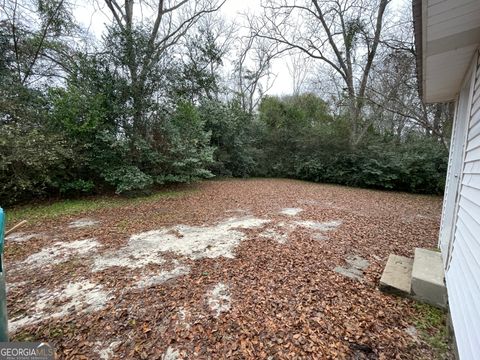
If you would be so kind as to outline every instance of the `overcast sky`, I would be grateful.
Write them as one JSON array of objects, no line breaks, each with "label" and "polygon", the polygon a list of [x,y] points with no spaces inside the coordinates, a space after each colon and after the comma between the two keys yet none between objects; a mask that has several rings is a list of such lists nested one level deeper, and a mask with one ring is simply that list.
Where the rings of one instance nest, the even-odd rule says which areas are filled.
[{"label": "overcast sky", "polygon": [[[89,29],[95,36],[99,37],[103,31],[108,18],[102,14],[102,10],[96,5],[89,1],[80,2],[76,16],[80,24]],[[278,95],[291,94],[293,91],[293,82],[287,64],[291,64],[291,60],[288,56],[283,58],[274,60],[272,66],[272,71],[275,75],[275,81],[268,93],[272,95]],[[247,12],[251,14],[257,13],[261,11],[260,4],[260,0],[227,0],[221,9],[221,13],[224,17],[233,21],[241,22],[241,14]],[[412,0],[392,0],[391,9],[398,12],[401,8],[405,9],[405,4],[410,4]],[[108,15],[108,9],[104,9],[103,13]]]}]

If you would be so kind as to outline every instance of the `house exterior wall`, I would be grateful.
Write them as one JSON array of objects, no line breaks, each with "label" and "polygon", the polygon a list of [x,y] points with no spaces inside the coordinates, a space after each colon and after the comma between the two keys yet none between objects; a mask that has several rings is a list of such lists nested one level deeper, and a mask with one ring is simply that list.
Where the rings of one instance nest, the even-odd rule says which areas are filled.
[{"label": "house exterior wall", "polygon": [[442,217],[439,240],[439,244],[443,257],[444,268],[446,268],[450,255],[451,245],[458,206],[458,197],[461,177],[464,161],[465,142],[467,141],[469,109],[470,108],[473,65],[466,75],[464,83],[456,100],[455,105],[455,116],[453,125],[446,182],[442,213]]},{"label": "house exterior wall", "polygon": [[450,309],[458,350],[461,359],[477,359],[480,353],[480,59],[476,52],[471,68],[465,79],[464,84],[458,99],[452,146],[447,185],[447,192],[445,196],[440,241],[446,272],[446,283],[448,292]]}]

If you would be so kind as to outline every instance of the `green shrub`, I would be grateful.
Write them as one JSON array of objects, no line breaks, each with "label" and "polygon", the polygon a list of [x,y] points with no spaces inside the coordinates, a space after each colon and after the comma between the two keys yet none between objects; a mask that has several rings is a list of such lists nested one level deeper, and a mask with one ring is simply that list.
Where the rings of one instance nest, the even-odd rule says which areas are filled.
[{"label": "green shrub", "polygon": [[259,117],[265,128],[260,141],[263,145],[262,154],[256,158],[258,165],[256,174],[261,176],[292,177],[310,181],[334,183],[343,185],[423,193],[441,194],[443,192],[447,167],[448,153],[444,145],[430,137],[422,135],[412,135],[402,139],[385,137],[374,129],[371,129],[365,141],[354,149],[348,145],[348,129],[345,119],[339,118],[333,119],[329,114],[325,103],[312,95],[303,95],[298,97],[288,97],[284,98],[266,97],[261,105]]},{"label": "green shrub", "polygon": [[62,178],[66,165],[73,159],[73,154],[64,138],[58,134],[53,134],[34,128],[13,123],[0,126],[0,203],[4,205],[25,201],[33,197],[42,197],[51,192],[55,192]]},{"label": "green shrub", "polygon": [[119,168],[106,170],[102,174],[107,182],[114,187],[117,194],[135,191],[144,190],[153,184],[153,180],[151,176],[147,175],[135,166],[124,166]]},{"label": "green shrub", "polygon": [[252,117],[241,109],[237,101],[232,101],[225,104],[218,101],[206,100],[199,106],[199,114],[205,125],[205,129],[211,134],[210,144],[214,148],[213,157],[213,161],[210,168],[214,174],[225,176],[246,177],[254,173],[257,165],[255,158],[255,140],[259,134],[256,132],[256,128]]},{"label": "green shrub", "polygon": [[159,160],[159,166],[154,172],[155,182],[161,184],[175,182],[190,182],[201,179],[212,177],[213,175],[207,168],[212,164],[214,148],[210,146],[210,133],[204,130],[204,122],[200,116],[196,107],[191,103],[184,101],[180,101],[172,115],[168,115],[161,129],[165,136],[164,143]]},{"label": "green shrub", "polygon": [[66,182],[62,184],[60,184],[60,192],[63,194],[86,194],[90,193],[94,190],[95,186],[94,182],[91,180],[76,179],[69,182]]}]

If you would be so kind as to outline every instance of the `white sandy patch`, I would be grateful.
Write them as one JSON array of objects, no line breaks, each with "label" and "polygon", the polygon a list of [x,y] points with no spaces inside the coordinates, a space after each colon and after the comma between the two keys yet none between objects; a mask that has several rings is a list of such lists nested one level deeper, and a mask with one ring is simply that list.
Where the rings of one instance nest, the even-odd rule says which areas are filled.
[{"label": "white sandy patch", "polygon": [[183,307],[180,307],[178,311],[178,324],[183,327],[187,329],[190,329],[191,327],[189,320],[191,316],[190,317],[190,312]]},{"label": "white sandy patch", "polygon": [[178,350],[177,350],[172,347],[168,347],[164,354],[162,356],[162,360],[178,360],[182,359]]},{"label": "white sandy patch", "polygon": [[163,271],[158,274],[154,275],[148,274],[144,275],[140,280],[136,282],[136,287],[140,288],[144,288],[153,286],[161,284],[167,281],[182,275],[185,275],[189,273],[190,269],[188,266],[179,265],[172,270],[168,271]]},{"label": "white sandy patch", "polygon": [[255,218],[232,218],[213,226],[203,227],[194,227],[183,225],[179,225],[169,229],[152,231],[137,235],[131,237],[130,242],[134,243],[138,242],[143,243],[143,242],[154,243],[158,246],[158,250],[164,252],[171,252],[193,259],[225,257],[234,258],[233,249],[246,237],[244,233],[234,229],[241,228],[246,229],[258,227],[269,221]]},{"label": "white sandy patch", "polygon": [[100,222],[99,221],[92,219],[87,218],[84,218],[80,219],[70,222],[68,226],[71,228],[78,228],[91,227],[96,225]]},{"label": "white sandy patch", "polygon": [[317,241],[321,241],[329,239],[328,238],[327,236],[321,233],[314,233],[312,236],[313,239]]},{"label": "white sandy patch", "polygon": [[276,224],[276,227],[272,228],[268,228],[259,235],[276,241],[281,244],[284,244],[288,241],[290,233],[291,233],[298,227],[302,227],[314,230],[318,233],[313,234],[313,240],[324,240],[328,238],[322,233],[324,232],[333,230],[341,224],[341,221],[318,222],[312,221],[303,221],[283,222],[283,221]]},{"label": "white sandy patch", "polygon": [[45,236],[44,234],[36,233],[29,234],[22,232],[15,232],[5,237],[5,240],[9,242],[25,242],[34,238],[44,238]]},{"label": "white sandy patch", "polygon": [[281,244],[285,244],[288,240],[289,234],[289,232],[280,232],[274,229],[267,229],[261,233],[259,234],[262,236],[273,240]]},{"label": "white sandy patch", "polygon": [[333,230],[339,226],[342,222],[338,220],[334,220],[334,221],[325,222],[307,221],[296,221],[295,224],[299,226],[308,228],[313,230],[324,231],[329,231]]},{"label": "white sandy patch", "polygon": [[418,330],[414,327],[416,326],[408,326],[405,330],[406,333],[411,336],[416,343],[420,343],[419,337],[418,334]]},{"label": "white sandy patch", "polygon": [[99,271],[112,266],[120,266],[132,268],[139,268],[149,264],[161,264],[165,262],[161,254],[165,252],[170,252],[193,259],[223,257],[234,258],[233,250],[245,237],[244,233],[235,229],[242,228],[246,229],[260,226],[270,221],[251,217],[244,218],[232,218],[213,226],[194,226],[180,225],[146,232],[134,235],[130,238],[127,246],[95,259],[94,271]]},{"label": "white sandy patch", "polygon": [[64,262],[74,256],[86,255],[99,246],[99,243],[94,239],[85,239],[69,242],[55,242],[52,246],[43,248],[42,250],[29,256],[23,263],[30,266],[35,267],[45,266]]},{"label": "white sandy patch", "polygon": [[159,265],[165,263],[165,261],[157,247],[156,244],[149,242],[140,242],[132,243],[130,239],[128,245],[115,251],[112,251],[96,258],[93,267],[93,271],[100,271],[114,266],[125,267],[134,269],[137,268],[141,268],[149,264],[157,264]]},{"label": "white sandy patch", "polygon": [[96,342],[96,348],[95,350],[99,356],[100,360],[108,360],[114,356],[115,351],[121,343],[121,341],[115,341],[111,343],[106,347],[105,348],[102,342]]},{"label": "white sandy patch", "polygon": [[5,286],[6,286],[6,293],[8,293],[8,292],[24,286],[28,284],[27,281],[20,281],[22,282],[14,283],[9,283],[7,282]]},{"label": "white sandy patch", "polygon": [[222,283],[218,283],[207,295],[207,301],[210,308],[215,314],[216,317],[219,317],[222,313],[230,311],[231,306],[231,298],[228,286]]},{"label": "white sandy patch", "polygon": [[78,313],[94,312],[102,309],[110,297],[108,292],[104,291],[102,286],[98,284],[94,284],[87,280],[81,282],[69,283],[63,288],[47,291],[42,291],[37,294],[35,302],[31,308],[32,312],[16,318],[9,320],[9,330],[13,332],[22,327],[40,322],[50,318],[63,317],[73,312]]},{"label": "white sandy patch", "polygon": [[292,216],[296,216],[297,215],[304,210],[300,208],[285,208],[280,211],[280,214]]}]

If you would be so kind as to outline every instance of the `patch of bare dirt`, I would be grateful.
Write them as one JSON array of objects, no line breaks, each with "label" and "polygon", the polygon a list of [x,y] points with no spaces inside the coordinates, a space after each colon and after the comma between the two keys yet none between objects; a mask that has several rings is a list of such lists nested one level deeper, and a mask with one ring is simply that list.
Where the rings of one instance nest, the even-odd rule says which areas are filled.
[{"label": "patch of bare dirt", "polygon": [[[7,241],[6,259],[9,315],[12,322],[11,340],[43,340],[53,344],[60,359],[407,359],[435,357],[434,350],[411,336],[411,319],[416,310],[411,301],[385,295],[376,288],[389,253],[412,256],[414,247],[432,247],[436,246],[442,198],[358,189],[288,180],[211,180],[196,185],[198,191],[183,196],[60,218],[22,229],[22,241]],[[356,269],[362,282],[337,273],[335,268]]]}]

